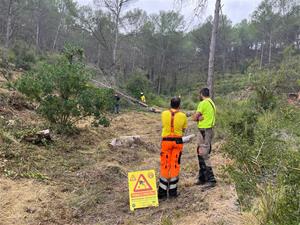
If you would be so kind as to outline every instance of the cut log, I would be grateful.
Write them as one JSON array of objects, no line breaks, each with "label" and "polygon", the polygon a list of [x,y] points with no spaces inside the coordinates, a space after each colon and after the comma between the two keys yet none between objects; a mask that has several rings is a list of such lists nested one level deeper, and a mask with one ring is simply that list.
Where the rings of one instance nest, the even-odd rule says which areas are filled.
[{"label": "cut log", "polygon": [[131,147],[135,145],[138,145],[142,143],[141,136],[137,136],[139,135],[135,136],[122,136],[118,138],[114,138],[109,144],[109,146],[113,148],[120,147]]},{"label": "cut log", "polygon": [[[145,143],[141,138],[141,136],[137,135],[135,136],[123,136],[116,138],[113,139],[109,144],[109,145],[111,148],[126,147],[133,147],[139,145],[141,145]],[[187,143],[191,142],[194,137],[197,136],[194,134],[190,134],[192,135],[184,136],[183,139],[182,137],[183,143]]]},{"label": "cut log", "polygon": [[46,141],[52,141],[51,135],[50,134],[50,130],[48,129],[46,130],[44,130],[37,132],[34,134],[27,135],[22,138],[22,141],[31,142],[29,143],[38,144],[42,144]]},{"label": "cut log", "polygon": [[162,110],[154,108],[155,107],[150,107],[147,109],[151,112],[156,113],[161,113],[162,111]]}]

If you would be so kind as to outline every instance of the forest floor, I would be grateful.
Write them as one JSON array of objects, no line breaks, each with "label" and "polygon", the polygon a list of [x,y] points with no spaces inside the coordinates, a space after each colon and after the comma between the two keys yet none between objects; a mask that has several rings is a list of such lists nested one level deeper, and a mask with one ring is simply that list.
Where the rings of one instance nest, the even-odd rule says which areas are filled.
[{"label": "forest floor", "polygon": [[[9,104],[1,106],[0,114],[3,124],[7,124],[7,121],[17,121],[8,127],[3,127],[2,133],[8,135],[17,141],[4,146],[4,140],[0,137],[1,148],[0,155],[0,225],[26,225],[75,224],[89,225],[128,224],[197,225],[218,225],[234,225],[245,224],[242,214],[239,207],[235,188],[223,168],[231,162],[219,151],[223,141],[216,142],[213,146],[212,160],[218,182],[217,187],[202,193],[199,186],[194,185],[198,170],[197,158],[195,154],[196,144],[195,140],[185,145],[181,165],[181,170],[179,186],[180,196],[176,199],[162,201],[157,208],[140,209],[133,212],[129,210],[127,179],[127,172],[148,169],[154,169],[159,177],[160,115],[146,112],[124,112],[114,117],[109,128],[92,127],[85,121],[79,124],[80,133],[70,136],[53,134],[53,142],[39,146],[21,142],[17,139],[20,129],[31,129],[35,127],[43,128],[44,122],[33,110],[17,107]],[[128,147],[111,148],[108,144],[114,138],[127,135],[141,135],[142,139],[141,143]],[[197,133],[196,126],[193,122],[189,122],[188,134]],[[11,96],[12,92],[4,92],[2,88],[2,96]]]}]

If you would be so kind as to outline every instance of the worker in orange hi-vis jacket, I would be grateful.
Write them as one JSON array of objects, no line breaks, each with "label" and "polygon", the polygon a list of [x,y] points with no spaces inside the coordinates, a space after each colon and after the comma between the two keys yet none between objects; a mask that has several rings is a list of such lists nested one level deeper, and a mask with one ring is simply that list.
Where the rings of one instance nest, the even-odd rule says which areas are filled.
[{"label": "worker in orange hi-vis jacket", "polygon": [[170,198],[178,196],[177,189],[177,184],[179,180],[180,165],[180,161],[183,147],[182,137],[187,127],[187,118],[184,113],[179,111],[181,101],[179,97],[175,97],[171,99],[171,109],[162,112],[162,138],[160,160],[160,174],[158,194],[158,198],[161,199],[167,198],[169,193]]}]

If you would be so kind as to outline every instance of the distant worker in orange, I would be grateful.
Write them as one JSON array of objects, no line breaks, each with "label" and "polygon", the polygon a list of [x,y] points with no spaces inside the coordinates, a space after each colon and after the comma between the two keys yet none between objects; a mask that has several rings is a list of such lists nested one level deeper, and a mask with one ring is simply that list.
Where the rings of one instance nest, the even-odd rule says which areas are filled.
[{"label": "distant worker in orange", "polygon": [[183,145],[182,137],[187,127],[187,118],[184,113],[179,111],[181,101],[179,97],[175,97],[171,99],[171,109],[166,111],[162,112],[162,141],[161,145],[160,166],[160,174],[158,194],[158,198],[161,199],[167,198],[169,193],[170,198],[178,196],[177,189],[177,184],[179,180],[180,164],[181,157],[182,153]]},{"label": "distant worker in orange", "polygon": [[140,97],[141,102],[146,103],[146,98],[143,92],[141,92]]}]

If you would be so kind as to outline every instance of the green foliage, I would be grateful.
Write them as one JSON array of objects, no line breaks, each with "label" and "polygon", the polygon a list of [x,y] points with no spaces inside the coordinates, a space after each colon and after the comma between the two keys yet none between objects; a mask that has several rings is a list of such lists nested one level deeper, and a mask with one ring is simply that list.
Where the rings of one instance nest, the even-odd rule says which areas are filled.
[{"label": "green foliage", "polygon": [[134,95],[137,99],[138,98],[140,97],[140,93],[143,92],[146,96],[147,99],[147,93],[149,93],[151,89],[151,85],[150,81],[146,78],[146,76],[141,73],[137,73],[132,76],[131,76],[126,85],[126,88],[133,97]]},{"label": "green foliage", "polygon": [[285,49],[284,54],[284,58],[277,73],[278,79],[278,88],[282,91],[286,93],[287,92],[296,92],[300,90],[299,86],[300,84],[300,55],[295,53],[295,50],[291,47],[289,47]]},{"label": "green foliage", "polygon": [[237,74],[231,75],[227,74],[224,76],[220,76],[216,78],[215,91],[217,94],[218,95],[225,95],[242,90],[248,85],[249,81],[248,82],[248,77],[242,74]]},{"label": "green foliage", "polygon": [[253,85],[255,89],[255,93],[254,102],[260,111],[261,110],[273,110],[276,105],[276,92],[277,80],[274,80],[273,76],[269,73],[265,72],[261,72],[256,74],[253,81]]},{"label": "green foliage", "polygon": [[[227,119],[227,140],[222,149],[234,160],[233,165],[226,167],[235,183],[241,205],[245,208],[250,209],[254,205],[256,215],[260,224],[298,224],[300,220],[298,216],[300,196],[299,198],[300,178],[299,168],[300,162],[300,153],[298,148],[300,140],[300,132],[298,124],[300,123],[300,113],[298,109],[292,106],[286,104],[284,100],[272,111],[254,111],[251,102],[244,104],[238,104],[234,103],[234,108],[231,107],[232,103],[223,102],[226,106],[232,108],[225,114],[221,114]],[[254,198],[259,198],[259,205],[253,202]]]},{"label": "green foliage", "polygon": [[249,144],[253,144],[254,142],[254,131],[256,126],[257,120],[257,113],[253,111],[243,111],[241,115],[237,116],[234,120],[230,121],[229,124],[231,129],[230,129],[233,135],[236,135],[241,136],[247,140]]},{"label": "green foliage", "polygon": [[25,70],[30,70],[35,62],[36,62],[36,59],[34,51],[24,43],[22,42],[18,42],[13,46],[12,51],[13,55],[10,55],[10,61],[15,64],[16,68],[21,68]]},{"label": "green foliage", "polygon": [[255,104],[259,111],[271,110],[275,108],[278,100],[278,96],[282,93],[297,92],[299,91],[299,87],[297,81],[300,77],[300,56],[294,54],[295,50],[292,48],[287,48],[284,52],[284,58],[278,69],[271,70],[260,70],[257,68],[253,67],[249,69],[249,74],[251,80],[251,84],[255,91],[255,95],[253,98],[253,103]]},{"label": "green foliage", "polygon": [[150,92],[146,97],[147,103],[147,104],[155,106],[162,107],[166,108],[169,107],[169,102],[167,98],[166,97],[162,97],[154,94]]},{"label": "green foliage", "polygon": [[183,109],[192,110],[196,110],[197,106],[197,101],[194,101],[190,98],[183,98],[181,105],[182,110]]},{"label": "green foliage", "polygon": [[[88,116],[93,116],[100,119],[103,112],[107,111],[111,108],[113,95],[112,90],[104,89],[99,89],[88,84],[88,82],[91,75],[84,65],[81,61],[81,51],[75,51],[71,49],[54,64],[42,64],[40,68],[38,68],[36,72],[31,72],[27,73],[18,80],[17,85],[18,90],[30,98],[40,103],[38,110],[47,120],[54,124],[71,127],[79,120]],[[79,58],[76,59],[77,54],[79,54]]]}]

